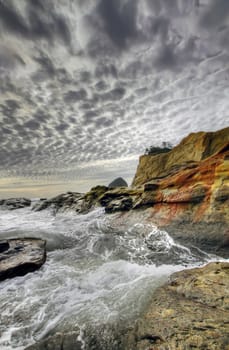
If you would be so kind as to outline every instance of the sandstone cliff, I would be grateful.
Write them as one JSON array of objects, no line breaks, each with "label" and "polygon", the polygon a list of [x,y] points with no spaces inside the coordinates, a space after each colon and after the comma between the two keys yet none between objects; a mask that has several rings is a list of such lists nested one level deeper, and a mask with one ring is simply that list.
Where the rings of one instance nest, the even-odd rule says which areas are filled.
[{"label": "sandstone cliff", "polygon": [[98,206],[104,206],[107,213],[119,213],[114,217],[114,222],[119,225],[126,225],[130,222],[151,222],[166,229],[173,237],[186,244],[194,244],[206,250],[228,257],[229,245],[229,127],[216,132],[203,132],[193,133],[188,136],[169,152],[156,155],[147,155],[141,156],[138,168],[131,188],[120,187],[112,189],[104,186],[93,187],[87,194],[74,193],[70,192],[42,202],[37,204],[34,210],[40,210],[50,207],[56,211],[70,209],[80,213],[84,213]]},{"label": "sandstone cliff", "polygon": [[133,220],[133,211],[136,220],[150,221],[164,228],[176,238],[184,242],[197,245],[209,251],[219,252],[228,257],[229,239],[229,127],[216,132],[201,132],[191,134],[182,140],[180,144],[167,153],[155,155],[142,155],[131,189],[108,191],[99,199],[107,212],[129,211],[118,216],[120,224],[129,220]]},{"label": "sandstone cliff", "polygon": [[140,157],[138,168],[132,185],[134,187],[138,187],[154,179],[161,179],[171,175],[186,167],[191,166],[221,151],[229,142],[229,127],[215,132],[204,132],[192,133],[181,141],[177,146],[167,153],[155,155],[144,155]]}]

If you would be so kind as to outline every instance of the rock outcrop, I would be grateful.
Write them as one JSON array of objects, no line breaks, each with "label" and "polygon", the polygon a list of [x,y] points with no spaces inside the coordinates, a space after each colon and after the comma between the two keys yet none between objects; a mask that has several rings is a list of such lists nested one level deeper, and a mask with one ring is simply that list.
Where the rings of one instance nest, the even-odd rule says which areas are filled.
[{"label": "rock outcrop", "polygon": [[[141,220],[152,222],[165,229],[176,238],[183,242],[196,245],[208,251],[216,252],[228,257],[229,243],[229,127],[220,131],[207,133],[202,132],[189,135],[177,146],[167,153],[155,155],[145,155],[141,157],[137,172],[131,189],[126,189],[125,192],[121,189],[109,190],[99,202],[105,206],[106,212],[125,211],[119,219],[127,222],[135,217]],[[115,203],[112,195],[116,196]]]},{"label": "rock outcrop", "polygon": [[0,201],[0,205],[2,209],[14,210],[19,209],[30,206],[31,204],[31,200],[26,198],[10,198],[8,199],[1,199]]},{"label": "rock outcrop", "polygon": [[10,278],[18,276],[22,276],[30,272],[32,272],[40,268],[44,263],[46,259],[46,243],[44,240],[31,238],[32,239],[12,239],[0,241],[0,281]]},{"label": "rock outcrop", "polygon": [[154,155],[144,155],[140,157],[138,168],[131,187],[139,187],[152,180],[165,178],[174,174],[183,169],[195,167],[201,161],[210,157],[215,154],[219,153],[222,149],[228,145],[229,141],[229,127],[215,132],[204,132],[192,133],[185,138],[175,147],[169,153]]},{"label": "rock outcrop", "polygon": [[66,210],[75,206],[81,198],[83,194],[76,192],[66,192],[68,193],[61,194],[55,197],[48,199],[41,200],[34,204],[33,208],[31,208],[35,211],[40,211],[45,209],[50,208],[56,213],[58,211],[63,210],[61,209]]},{"label": "rock outcrop", "polygon": [[123,178],[119,177],[117,178],[111,182],[108,186],[109,189],[120,187],[128,187],[128,184],[127,183]]},{"label": "rock outcrop", "polygon": [[37,204],[34,210],[40,210],[50,207],[55,211],[71,209],[79,213],[86,213],[97,206],[103,206],[107,213],[120,213],[119,217],[116,216],[114,221],[120,224],[135,220],[153,223],[166,230],[176,239],[186,244],[196,245],[207,251],[212,252],[228,257],[229,243],[229,127],[216,132],[202,132],[190,134],[169,152],[155,155],[146,155],[142,156],[131,188],[125,187],[109,188],[105,186],[99,186],[92,188],[87,194],[82,194],[69,192]]},{"label": "rock outcrop", "polygon": [[85,194],[80,193],[76,192],[68,192],[46,200],[42,200],[35,204],[32,209],[35,211],[40,211],[49,208],[55,213],[62,211],[72,210],[78,213],[84,213],[84,214],[98,206],[100,206],[100,199],[104,193],[108,191],[108,187],[104,186],[95,186],[90,191]]},{"label": "rock outcrop", "polygon": [[143,318],[139,321],[134,335],[137,340],[137,343],[134,349],[139,350],[182,350],[190,349],[229,350],[229,263],[219,262],[215,263],[211,263],[204,267],[181,271],[172,275],[168,284],[160,288],[155,292]]}]

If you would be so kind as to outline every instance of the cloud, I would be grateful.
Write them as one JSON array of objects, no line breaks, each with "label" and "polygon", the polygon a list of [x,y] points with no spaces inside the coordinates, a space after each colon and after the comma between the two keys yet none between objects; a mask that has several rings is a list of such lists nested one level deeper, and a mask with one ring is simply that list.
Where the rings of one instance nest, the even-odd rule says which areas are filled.
[{"label": "cloud", "polygon": [[165,69],[174,69],[176,66],[178,62],[176,55],[174,51],[174,47],[169,46],[165,46],[161,48],[155,61],[156,66],[158,66],[158,68]]},{"label": "cloud", "polygon": [[[180,0],[117,0],[75,1],[9,0],[0,2],[1,49],[0,56],[1,81],[0,88],[0,175],[57,179],[92,178],[110,178],[122,171],[126,175],[133,176],[135,168],[108,166],[104,167],[104,160],[115,164],[115,159],[137,157],[151,144],[160,145],[164,140],[175,144],[188,133],[201,130],[216,130],[229,124],[228,75],[228,26],[226,21],[227,7],[224,14],[211,0],[190,1]],[[90,167],[82,167],[86,162]],[[88,168],[92,173],[89,177]]]},{"label": "cloud", "polygon": [[3,27],[8,31],[18,36],[19,35],[24,38],[29,40],[44,39],[52,42],[56,39],[59,39],[66,44],[70,45],[71,38],[70,31],[66,22],[63,16],[56,13],[53,9],[51,11],[47,8],[48,6],[46,2],[46,7],[39,1],[26,1],[26,18],[19,12],[13,1],[0,1],[0,22]]},{"label": "cloud", "polygon": [[211,0],[210,4],[207,7],[204,14],[201,19],[200,23],[207,28],[213,28],[221,26],[224,24],[229,15],[229,4],[228,0],[216,0],[218,1]]},{"label": "cloud", "polygon": [[74,91],[71,90],[66,93],[65,93],[64,97],[64,101],[67,102],[73,103],[79,101],[85,100],[87,98],[87,94],[86,90],[82,88],[82,89]]},{"label": "cloud", "polygon": [[134,39],[138,36],[138,32],[136,22],[138,8],[137,4],[139,3],[135,0],[122,1],[120,0],[100,0],[97,9],[98,14],[101,18],[104,29],[112,42],[120,49],[123,49],[127,47],[129,41]]},{"label": "cloud", "polygon": [[126,90],[125,92],[125,88],[121,87],[117,87],[113,89],[102,95],[101,98],[104,100],[119,101],[124,97]]},{"label": "cloud", "polygon": [[2,74],[13,70],[19,66],[25,66],[25,63],[21,56],[15,52],[13,51],[15,50],[10,49],[3,45],[0,45],[0,75],[2,75]]}]

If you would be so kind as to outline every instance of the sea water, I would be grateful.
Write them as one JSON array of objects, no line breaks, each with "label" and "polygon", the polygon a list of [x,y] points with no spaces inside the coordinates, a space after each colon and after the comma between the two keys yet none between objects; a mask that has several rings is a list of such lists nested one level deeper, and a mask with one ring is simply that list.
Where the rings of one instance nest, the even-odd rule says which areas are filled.
[{"label": "sea water", "polygon": [[217,258],[196,248],[187,248],[177,243],[164,231],[159,230],[155,225],[139,223],[121,230],[110,223],[110,216],[105,215],[103,209],[97,209],[85,215],[81,215],[71,212],[54,215],[50,209],[35,213],[29,208],[12,211],[0,210],[0,239],[19,237],[37,237],[47,240],[47,261],[38,271],[19,277],[1,282],[0,287],[0,350],[21,350],[45,337],[52,332],[73,326],[83,330],[88,325],[98,325],[110,322],[127,322],[138,317],[152,295],[154,289],[166,281],[171,273],[189,267],[197,266]]}]

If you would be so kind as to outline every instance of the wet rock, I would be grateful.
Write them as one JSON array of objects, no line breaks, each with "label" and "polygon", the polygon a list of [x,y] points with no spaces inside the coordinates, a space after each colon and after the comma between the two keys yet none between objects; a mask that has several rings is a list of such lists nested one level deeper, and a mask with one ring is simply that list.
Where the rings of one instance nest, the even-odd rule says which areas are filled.
[{"label": "wet rock", "polygon": [[57,211],[70,209],[77,205],[78,201],[83,195],[82,193],[74,192],[66,192],[68,193],[61,194],[57,196],[50,199],[42,200],[38,202],[33,206],[32,210],[37,211],[41,211],[45,209],[50,208],[56,213]]},{"label": "wet rock", "polygon": [[10,198],[8,199],[4,199],[0,200],[0,206],[2,206],[2,209],[14,210],[30,206],[31,204],[31,200],[26,198]]},{"label": "wet rock", "polygon": [[90,191],[85,194],[74,192],[68,192],[46,200],[40,201],[34,205],[32,209],[35,211],[40,211],[48,208],[52,209],[55,214],[60,211],[64,212],[70,210],[83,214],[87,213],[91,210],[100,205],[100,199],[103,195],[109,188],[105,186],[95,186]]},{"label": "wet rock", "polygon": [[91,190],[84,195],[80,204],[80,206],[78,212],[82,213],[86,213],[95,208],[96,207],[100,206],[100,200],[103,196],[106,191],[108,191],[108,187],[104,186],[96,186],[92,188],[91,189]]},{"label": "wet rock", "polygon": [[133,201],[138,197],[141,192],[142,191],[126,188],[117,188],[110,190],[106,191],[100,199],[99,202],[104,208],[105,206],[105,212],[108,213],[113,213],[119,211],[126,211],[130,210],[133,206]]},{"label": "wet rock", "polygon": [[229,348],[229,285],[229,263],[221,263],[211,263],[204,267],[181,271],[172,275],[170,282],[156,291],[146,311],[144,316],[137,324],[135,336],[137,340],[135,350],[179,350],[193,349],[226,350]]},{"label": "wet rock", "polygon": [[46,241],[39,239],[11,239],[9,240],[0,242],[0,247],[2,247],[2,251],[0,253],[0,281],[10,278],[18,276],[22,276],[28,273],[36,270],[40,268],[44,263],[46,259]]},{"label": "wet rock", "polygon": [[203,267],[183,271],[173,274],[167,284],[154,291],[151,299],[146,308],[135,322],[120,319],[113,323],[85,325],[83,331],[78,329],[74,322],[61,330],[61,325],[57,325],[58,331],[53,330],[46,338],[26,348],[26,350],[128,350],[186,350],[190,349],[207,350],[228,350],[229,341],[228,337],[229,327],[229,263],[223,262],[214,262]]},{"label": "wet rock", "polygon": [[47,338],[36,343],[26,348],[25,350],[83,350],[84,348],[83,343],[80,339],[80,331],[74,330],[76,331],[68,332],[64,333],[58,332],[56,334],[48,336]]},{"label": "wet rock", "polygon": [[126,181],[121,177],[119,177],[117,178],[111,182],[108,186],[109,189],[113,188],[122,187],[128,187],[128,185]]},{"label": "wet rock", "polygon": [[9,249],[9,242],[7,241],[0,241],[0,253],[1,253]]},{"label": "wet rock", "polygon": [[121,198],[113,200],[112,200],[106,205],[105,210],[106,213],[113,213],[119,211],[127,211],[131,209],[133,205],[133,201],[131,197],[126,197],[128,198],[122,197]]},{"label": "wet rock", "polygon": [[53,330],[51,335],[49,335],[44,339],[32,345],[25,348],[25,350],[109,350],[129,350],[136,349],[131,345],[135,345],[134,337],[130,331],[134,328],[120,320],[119,322],[113,323],[100,324],[90,325],[84,325],[84,329],[80,331],[77,326],[73,324],[69,326],[70,330],[68,329],[56,332]]}]

